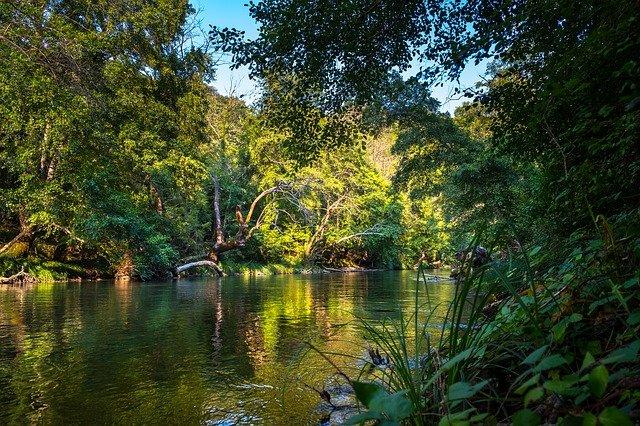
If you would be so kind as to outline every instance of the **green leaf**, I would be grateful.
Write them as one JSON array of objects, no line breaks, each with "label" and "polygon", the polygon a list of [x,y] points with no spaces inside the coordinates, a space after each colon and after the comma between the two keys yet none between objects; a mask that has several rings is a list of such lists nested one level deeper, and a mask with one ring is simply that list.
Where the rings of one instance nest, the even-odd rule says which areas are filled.
[{"label": "green leaf", "polygon": [[390,395],[383,387],[378,384],[354,381],[352,385],[357,398],[369,411],[361,414],[366,417],[356,417],[354,421],[355,423],[370,419],[384,419],[383,413],[392,420],[401,420],[411,415],[413,411],[413,406],[406,396],[406,391],[401,391]]},{"label": "green leaf", "polygon": [[381,386],[377,384],[364,382],[354,381],[352,384],[356,397],[365,407],[369,408],[372,402],[378,398],[388,395],[388,392]]},{"label": "green leaf", "polygon": [[596,426],[597,422],[597,418],[594,414],[590,413],[586,413],[583,417],[583,419],[582,426]]},{"label": "green leaf", "polygon": [[356,414],[352,416],[345,420],[344,425],[356,425],[361,424],[369,420],[377,420],[381,418],[383,414],[370,411],[365,412]]},{"label": "green leaf", "polygon": [[544,396],[544,389],[541,387],[537,387],[528,391],[524,398],[524,404],[526,408],[528,406],[530,402],[534,402],[538,400]]},{"label": "green leaf", "polygon": [[563,340],[568,326],[573,323],[578,322],[584,318],[579,314],[575,313],[564,319],[554,326],[552,329],[553,336],[555,341],[561,341]]},{"label": "green leaf", "polygon": [[516,389],[515,393],[519,395],[522,395],[527,389],[533,385],[538,383],[540,376],[540,374],[536,374],[536,375],[532,377]]},{"label": "green leaf", "polygon": [[483,420],[489,416],[489,413],[481,413],[471,417],[469,420],[472,424],[473,423],[479,422]]},{"label": "green leaf", "polygon": [[537,349],[528,356],[527,356],[523,362],[523,364],[533,365],[534,364],[540,359],[548,347],[548,344]]},{"label": "green leaf", "polygon": [[588,352],[585,355],[581,368],[581,370],[584,370],[589,367],[595,363],[595,358],[590,354],[592,353]]},{"label": "green leaf", "polygon": [[413,405],[406,396],[406,391],[402,391],[389,395],[384,395],[374,399],[371,403],[371,409],[380,411],[384,413],[393,420],[401,420],[411,415],[413,411]]},{"label": "green leaf", "polygon": [[627,322],[630,326],[634,326],[640,324],[640,311],[636,312],[634,312],[630,314],[627,320]]},{"label": "green leaf", "polygon": [[582,417],[572,415],[568,415],[558,420],[557,426],[581,426],[583,425],[583,421]]},{"label": "green leaf", "polygon": [[607,364],[625,362],[630,362],[638,360],[638,353],[640,349],[640,340],[636,340],[627,346],[614,351],[602,360],[602,364]]},{"label": "green leaf", "polygon": [[598,417],[600,423],[604,426],[632,426],[632,423],[628,415],[619,409],[615,407],[608,407],[603,410]]},{"label": "green leaf", "polygon": [[541,421],[540,416],[534,412],[529,409],[522,409],[514,414],[512,420],[514,426],[535,426],[540,425]]},{"label": "green leaf", "polygon": [[545,358],[541,360],[539,364],[535,366],[532,370],[532,372],[536,373],[544,371],[558,367],[562,365],[566,364],[566,360],[562,356],[558,354],[554,354]]},{"label": "green leaf", "polygon": [[594,310],[603,305],[609,304],[611,302],[616,300],[616,296],[608,296],[610,297],[603,298],[595,301],[590,304],[589,309],[589,314],[591,314]]},{"label": "green leaf", "polygon": [[489,380],[485,380],[475,385],[471,385],[466,382],[458,382],[451,385],[448,390],[448,397],[449,401],[454,401],[469,398],[473,396],[487,384]]},{"label": "green leaf", "polygon": [[[544,388],[550,391],[561,395],[574,393],[576,391],[571,387],[577,382],[577,378],[570,378],[568,375],[566,378],[560,379],[549,380],[544,383]],[[567,391],[571,390],[571,392]]]},{"label": "green leaf", "polygon": [[623,287],[628,289],[634,286],[638,285],[639,280],[638,277],[632,277],[623,284]]},{"label": "green leaf", "polygon": [[603,396],[606,390],[607,385],[609,376],[609,373],[604,365],[599,365],[593,369],[589,375],[589,386],[591,393],[595,396],[599,398]]},{"label": "green leaf", "polygon": [[469,423],[467,420],[471,412],[475,411],[475,408],[471,408],[464,411],[446,415],[441,418],[438,424],[440,426],[458,425],[462,423]]},{"label": "green leaf", "polygon": [[479,348],[481,349],[475,348],[470,348],[459,353],[449,360],[442,365],[441,369],[445,371],[450,369],[460,362],[467,359],[472,358],[479,358],[483,356],[485,351],[485,347]]},{"label": "green leaf", "polygon": [[533,256],[534,256],[540,251],[542,247],[540,246],[535,246],[530,250],[528,255],[532,257]]},{"label": "green leaf", "polygon": [[579,405],[586,400],[587,400],[590,395],[588,391],[587,393],[585,390],[585,392],[580,394],[576,397],[574,401],[574,405]]}]

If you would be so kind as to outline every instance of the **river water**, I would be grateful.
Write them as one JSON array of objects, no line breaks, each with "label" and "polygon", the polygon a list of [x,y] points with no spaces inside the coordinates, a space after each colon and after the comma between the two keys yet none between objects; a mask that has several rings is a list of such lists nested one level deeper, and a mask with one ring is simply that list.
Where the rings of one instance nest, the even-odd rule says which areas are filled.
[{"label": "river water", "polygon": [[[320,399],[312,387],[321,388],[332,380],[335,368],[310,348],[309,344],[325,352],[339,366],[356,368],[357,360],[336,354],[362,356],[367,345],[358,326],[360,317],[375,320],[398,319],[400,310],[409,313],[414,307],[415,272],[370,272],[365,273],[247,277],[150,283],[93,282],[42,284],[28,288],[0,286],[0,424],[17,423],[73,424],[79,423],[158,424],[317,424],[323,415],[317,409]],[[428,283],[429,302],[443,311],[455,288],[449,283]],[[421,285],[419,293],[420,304],[427,302],[425,287]]]}]

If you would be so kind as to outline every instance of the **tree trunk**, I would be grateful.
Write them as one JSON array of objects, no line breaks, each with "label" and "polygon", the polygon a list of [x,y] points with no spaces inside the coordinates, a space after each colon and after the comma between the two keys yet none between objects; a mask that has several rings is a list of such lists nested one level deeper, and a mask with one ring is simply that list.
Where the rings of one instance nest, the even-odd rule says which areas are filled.
[{"label": "tree trunk", "polygon": [[10,241],[1,247],[0,248],[0,254],[2,254],[11,248],[14,244],[18,242],[22,239],[30,235],[32,229],[31,225],[26,227],[22,228],[18,235],[17,235]]},{"label": "tree trunk", "polygon": [[213,222],[213,230],[215,237],[215,244],[218,245],[224,243],[224,236],[222,226],[220,211],[220,190],[219,181],[216,175],[212,173],[211,177],[213,182],[214,189],[213,206],[214,219]]},{"label": "tree trunk", "polygon": [[199,266],[207,266],[215,269],[218,274],[223,277],[224,273],[218,263],[221,253],[244,246],[255,230],[261,225],[262,214],[257,220],[255,225],[250,229],[248,225],[259,202],[268,195],[283,189],[289,185],[283,184],[279,184],[260,193],[254,200],[251,205],[246,217],[244,217],[241,211],[240,206],[236,206],[235,214],[239,227],[238,231],[234,239],[226,240],[223,231],[220,210],[220,188],[219,181],[216,175],[212,173],[211,177],[213,184],[214,191],[213,198],[213,221],[212,230],[215,236],[215,241],[212,248],[209,253],[198,256],[190,256],[184,260],[195,260],[201,258],[205,259],[189,263],[176,267],[175,271],[176,275],[191,268]]},{"label": "tree trunk", "polygon": [[155,186],[151,183],[149,184],[150,188],[150,192],[153,199],[154,205],[154,207],[156,211],[159,215],[163,215],[164,211],[164,207],[162,199],[159,192]]},{"label": "tree trunk", "polygon": [[346,196],[342,195],[331,204],[327,206],[325,213],[316,230],[307,243],[305,247],[305,257],[309,257],[313,252],[316,244],[323,236],[330,219],[333,214],[340,206],[340,205]]},{"label": "tree trunk", "polygon": [[7,251],[15,244],[22,240],[27,240],[29,246],[31,241],[32,234],[35,230],[33,226],[29,224],[25,213],[23,209],[21,208],[18,214],[18,218],[20,226],[20,231],[12,240],[0,247],[0,256]]}]

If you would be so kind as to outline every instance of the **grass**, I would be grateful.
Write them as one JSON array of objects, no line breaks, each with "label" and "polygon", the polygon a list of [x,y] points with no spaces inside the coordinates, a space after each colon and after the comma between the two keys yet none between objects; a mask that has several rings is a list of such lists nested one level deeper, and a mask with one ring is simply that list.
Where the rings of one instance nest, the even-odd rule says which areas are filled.
[{"label": "grass", "polygon": [[499,421],[520,424],[631,424],[638,421],[640,394],[640,340],[639,239],[622,225],[616,234],[606,225],[606,231],[595,236],[577,232],[562,246],[547,248],[535,247],[510,254],[507,258],[479,268],[463,265],[464,277],[459,283],[439,330],[430,329],[435,309],[427,303],[419,305],[418,290],[422,282],[429,291],[427,280],[416,279],[414,311],[397,321],[361,321],[362,330],[371,345],[390,361],[382,368],[371,361],[354,383],[355,393],[365,410],[352,420],[354,424],[366,421],[415,424],[494,424]]}]

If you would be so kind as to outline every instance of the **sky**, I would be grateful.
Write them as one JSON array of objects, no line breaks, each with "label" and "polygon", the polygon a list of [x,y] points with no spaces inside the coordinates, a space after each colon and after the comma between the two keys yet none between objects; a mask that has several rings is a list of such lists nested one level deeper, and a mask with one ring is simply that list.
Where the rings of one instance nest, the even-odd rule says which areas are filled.
[{"label": "sky", "polygon": [[[248,0],[191,0],[192,5],[199,11],[198,18],[205,29],[209,29],[210,25],[233,28],[244,30],[249,38],[257,37],[258,33],[257,25],[251,18],[246,4]],[[249,102],[256,99],[257,92],[255,83],[249,79],[247,68],[231,70],[227,58],[220,58],[220,63],[216,72],[216,79],[212,84],[220,94],[241,97]],[[442,87],[432,87],[432,94],[441,104],[441,111],[449,111],[452,115],[456,107],[463,103],[465,99],[456,99],[452,92],[455,87],[472,87],[486,71],[486,63],[482,63],[476,66],[472,64],[466,67],[460,78],[459,83],[455,82],[447,83]]]}]

